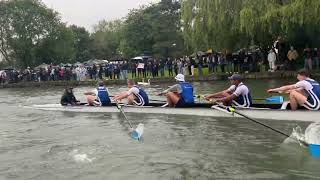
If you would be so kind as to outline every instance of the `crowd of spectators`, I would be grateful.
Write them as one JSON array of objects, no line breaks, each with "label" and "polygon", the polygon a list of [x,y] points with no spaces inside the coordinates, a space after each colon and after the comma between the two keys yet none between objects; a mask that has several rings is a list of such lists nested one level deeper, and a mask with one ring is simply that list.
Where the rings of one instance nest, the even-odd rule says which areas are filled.
[{"label": "crowd of spectators", "polygon": [[[0,83],[26,81],[82,81],[90,79],[96,80],[99,79],[117,79],[140,78],[152,78],[170,76],[174,76],[178,74],[183,74],[189,76],[204,76],[204,68],[209,68],[205,72],[210,74],[219,73],[224,73],[229,74],[238,73],[261,72],[267,71],[272,72],[279,70],[296,70],[297,62],[299,56],[298,52],[292,45],[287,52],[282,46],[281,41],[276,41],[274,47],[265,49],[257,48],[251,51],[241,50],[237,52],[233,52],[226,50],[222,52],[214,52],[210,50],[207,52],[199,52],[192,56],[187,56],[174,59],[170,58],[160,59],[156,59],[151,57],[136,59],[101,63],[88,65],[82,64],[60,66],[49,65],[38,68],[31,69],[30,67],[24,70],[20,71],[13,69],[8,69],[0,71]],[[319,69],[320,53],[320,49],[305,48],[302,54],[305,68],[310,70]]]}]

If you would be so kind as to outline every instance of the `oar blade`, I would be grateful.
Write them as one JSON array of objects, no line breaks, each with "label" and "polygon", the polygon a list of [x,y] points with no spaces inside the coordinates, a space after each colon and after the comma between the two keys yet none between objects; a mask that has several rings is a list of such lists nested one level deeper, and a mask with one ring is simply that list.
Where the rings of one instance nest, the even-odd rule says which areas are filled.
[{"label": "oar blade", "polygon": [[131,137],[136,140],[140,140],[143,134],[144,130],[144,124],[140,123],[135,130],[131,133]]},{"label": "oar blade", "polygon": [[281,104],[285,101],[284,100],[283,96],[271,96],[273,97],[266,98],[266,102],[271,103],[277,103]]},{"label": "oar blade", "polygon": [[310,154],[313,156],[311,157],[320,158],[320,145],[314,144],[309,144],[309,148]]}]

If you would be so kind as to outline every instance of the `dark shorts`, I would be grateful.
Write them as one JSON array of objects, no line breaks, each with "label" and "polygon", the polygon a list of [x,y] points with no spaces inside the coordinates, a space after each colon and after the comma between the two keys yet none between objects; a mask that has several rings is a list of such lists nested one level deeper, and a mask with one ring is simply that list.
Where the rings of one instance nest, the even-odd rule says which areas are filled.
[{"label": "dark shorts", "polygon": [[103,107],[108,106],[112,106],[111,102],[102,102],[100,103],[99,100],[96,99],[95,102],[99,104],[101,104],[101,106],[105,106]]},{"label": "dark shorts", "polygon": [[195,104],[191,103],[193,104],[186,103],[181,97],[175,106],[177,108],[182,108],[191,107]]},{"label": "dark shorts", "polygon": [[319,110],[320,106],[320,102],[318,102],[317,97],[316,99],[315,95],[309,95],[306,102],[305,102],[303,106],[308,109],[311,110]]}]

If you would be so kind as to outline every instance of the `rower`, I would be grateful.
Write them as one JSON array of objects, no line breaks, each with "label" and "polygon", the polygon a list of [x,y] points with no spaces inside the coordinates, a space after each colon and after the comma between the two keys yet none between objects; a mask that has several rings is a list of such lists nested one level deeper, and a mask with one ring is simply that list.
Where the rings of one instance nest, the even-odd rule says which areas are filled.
[{"label": "rower", "polygon": [[320,108],[320,87],[319,83],[314,80],[310,78],[310,76],[309,72],[304,69],[301,70],[297,72],[297,79],[300,81],[295,84],[290,85],[279,87],[281,88],[270,89],[266,92],[271,93],[289,93],[290,95],[290,105],[292,110],[297,110],[299,105],[306,108],[310,110],[319,110]]},{"label": "rower", "polygon": [[193,87],[191,83],[185,82],[185,78],[183,74],[178,74],[175,78],[176,81],[179,82],[179,83],[160,93],[157,95],[166,95],[167,99],[167,104],[168,102],[169,107],[174,107],[178,108],[185,107],[192,107],[194,104],[194,100]]},{"label": "rower", "polygon": [[85,92],[84,94],[87,98],[87,101],[90,106],[111,106],[111,101],[109,97],[109,93],[107,88],[105,86],[103,81],[99,81],[101,82],[98,82],[98,87],[93,90],[94,91],[89,92]]},{"label": "rower", "polygon": [[223,91],[209,95],[204,98],[207,100],[216,99],[217,102],[221,102],[225,105],[232,105],[236,107],[250,107],[252,104],[252,99],[249,88],[242,82],[242,78],[239,74],[235,74],[228,78],[230,80],[231,86],[231,87]]},{"label": "rower", "polygon": [[77,100],[73,92],[73,87],[67,87],[64,92],[64,93],[61,98],[61,101],[60,102],[62,106],[69,106],[67,105],[75,106],[80,105],[80,101]]},{"label": "rower", "polygon": [[121,101],[123,99],[127,99],[129,105],[142,106],[148,106],[149,104],[149,98],[146,92],[140,87],[136,85],[134,80],[130,79],[131,80],[127,80],[127,83],[129,90],[119,94],[114,97],[113,100],[117,102],[117,101]]}]

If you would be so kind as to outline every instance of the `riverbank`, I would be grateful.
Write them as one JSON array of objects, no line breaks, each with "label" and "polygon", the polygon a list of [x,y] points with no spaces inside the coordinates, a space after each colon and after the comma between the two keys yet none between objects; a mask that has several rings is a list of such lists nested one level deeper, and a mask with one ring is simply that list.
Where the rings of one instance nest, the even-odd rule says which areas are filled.
[{"label": "riverbank", "polygon": [[[44,88],[60,86],[95,86],[97,83],[97,81],[92,80],[89,80],[85,81],[54,81],[32,82],[23,82],[7,84],[1,85],[0,88],[14,88],[35,87],[44,87]],[[280,72],[275,72],[271,73],[271,72],[256,73],[242,74],[242,76],[246,79],[258,79],[291,78],[295,78],[296,76],[296,72],[294,71],[278,71]],[[207,81],[212,81],[227,80],[227,78],[231,75],[227,74],[210,74],[210,75],[203,77],[194,77],[188,76],[187,75],[186,80],[190,82]],[[150,78],[151,84],[155,84],[175,82],[174,78],[172,77],[159,78],[161,77],[157,78]],[[123,80],[104,80],[106,85],[125,85],[127,81]],[[320,74],[318,73],[313,75],[313,78],[318,79],[320,79]],[[136,78],[136,81],[141,81],[141,78]]]}]

